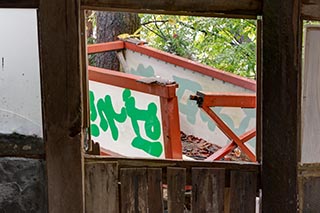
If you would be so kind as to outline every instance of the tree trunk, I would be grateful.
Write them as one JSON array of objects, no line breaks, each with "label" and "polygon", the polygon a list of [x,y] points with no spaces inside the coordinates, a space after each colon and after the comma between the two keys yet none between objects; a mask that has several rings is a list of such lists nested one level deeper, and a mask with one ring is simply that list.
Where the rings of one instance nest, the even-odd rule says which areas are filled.
[{"label": "tree trunk", "polygon": [[[117,36],[124,33],[133,34],[140,26],[140,19],[138,15],[139,14],[120,12],[97,12],[97,43],[107,42],[117,40]],[[97,67],[105,68],[115,70],[120,70],[120,65],[115,52],[105,52],[107,53],[97,54],[95,59]]]}]

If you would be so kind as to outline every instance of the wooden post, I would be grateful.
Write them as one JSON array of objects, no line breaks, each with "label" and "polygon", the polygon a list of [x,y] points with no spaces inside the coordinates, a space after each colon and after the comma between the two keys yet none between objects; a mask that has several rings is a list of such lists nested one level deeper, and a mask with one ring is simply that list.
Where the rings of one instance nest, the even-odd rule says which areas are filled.
[{"label": "wooden post", "polygon": [[80,54],[81,50],[80,43],[80,0],[59,0],[53,1],[41,0],[39,8],[40,52],[43,108],[44,138],[46,146],[46,157],[48,188],[48,209],[50,213],[77,212],[79,213],[84,212],[84,191],[83,182],[84,178],[83,159],[83,144],[82,146],[83,135],[82,100],[81,59]]},{"label": "wooden post", "polygon": [[301,26],[300,19],[300,0],[269,0],[264,1],[263,12],[263,48],[262,52],[263,56],[262,85],[262,194],[262,204],[263,212],[297,212],[297,164],[298,160],[297,156],[300,137],[300,78],[301,72],[300,63],[301,59],[300,48],[300,39],[299,34]]}]

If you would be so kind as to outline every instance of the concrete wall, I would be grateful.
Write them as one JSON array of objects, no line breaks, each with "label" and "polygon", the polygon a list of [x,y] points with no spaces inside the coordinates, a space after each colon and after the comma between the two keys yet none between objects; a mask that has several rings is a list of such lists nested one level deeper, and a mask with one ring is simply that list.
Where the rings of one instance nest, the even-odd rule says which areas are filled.
[{"label": "concrete wall", "polygon": [[37,12],[33,9],[0,9],[0,27],[1,31],[0,36],[0,120],[0,133],[10,133],[14,132],[27,135],[33,135],[42,136],[42,123],[40,83],[40,79],[38,45],[37,18]]},{"label": "concrete wall", "polygon": [[44,152],[44,143],[42,137],[42,119],[38,46],[37,11],[33,9],[0,9],[0,92],[0,202],[0,213],[13,213],[17,212],[40,213],[47,212],[47,201]]},{"label": "concrete wall", "polygon": [[46,196],[45,165],[44,160],[35,159],[19,158],[5,157],[0,159],[0,213],[4,213],[27,212],[25,213],[37,212],[41,213],[46,212],[46,204],[47,200]]}]

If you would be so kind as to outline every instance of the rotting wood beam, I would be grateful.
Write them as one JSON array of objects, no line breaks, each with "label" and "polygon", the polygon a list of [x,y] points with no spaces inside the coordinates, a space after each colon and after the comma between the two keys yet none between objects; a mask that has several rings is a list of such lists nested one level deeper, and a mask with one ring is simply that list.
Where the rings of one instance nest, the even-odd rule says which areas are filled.
[{"label": "rotting wood beam", "polygon": [[[230,1],[222,0],[218,1],[213,1],[209,7],[202,7],[207,4],[204,0],[195,2],[192,2],[192,4],[184,3],[185,1],[180,0],[173,8],[169,7],[167,9],[167,3],[160,2],[160,0],[149,2],[150,1],[145,2],[136,0],[134,1],[123,0],[119,2],[114,0],[81,0],[81,5],[83,9],[87,9],[117,11],[122,11],[146,13],[159,13],[187,15],[209,16],[237,18],[255,18],[259,15],[262,15],[262,0],[243,0],[239,1],[235,0]],[[307,20],[316,20],[320,21],[320,0],[302,0],[302,6],[301,13],[303,18]],[[38,8],[40,0],[5,0],[0,2],[0,8]],[[188,5],[195,5],[191,6]]]},{"label": "rotting wood beam", "polygon": [[155,168],[178,167],[182,167],[188,169],[195,167],[218,168],[223,168],[227,170],[237,170],[246,171],[259,172],[260,168],[260,164],[256,162],[241,162],[219,161],[210,162],[198,161],[192,161],[172,159],[154,159],[132,158],[109,157],[101,156],[85,155],[85,163],[100,162],[117,162],[120,170],[120,168],[140,167]]},{"label": "rotting wood beam", "polygon": [[39,1],[41,0],[1,0],[0,3],[0,8],[32,8],[38,8],[39,6]]},{"label": "rotting wood beam", "polygon": [[[85,155],[85,164],[99,163],[103,163],[118,162],[118,169],[125,168],[161,168],[162,170],[163,183],[166,184],[167,180],[166,176],[168,167],[172,167],[185,168],[187,172],[187,184],[192,184],[191,175],[191,169],[196,167],[209,168],[221,168],[225,169],[226,173],[226,180],[230,177],[230,172],[234,171],[253,172],[259,175],[260,168],[260,164],[251,162],[241,162],[219,161],[210,162],[198,161],[177,160],[161,159],[125,158],[113,157],[97,156],[89,155]],[[230,181],[225,182],[227,187]],[[260,187],[260,185],[257,186]]]},{"label": "rotting wood beam", "polygon": [[300,128],[301,102],[300,98],[301,92],[300,86],[301,76],[301,39],[300,0],[270,0],[264,1],[262,27],[263,38],[262,47],[262,74],[260,78],[262,82],[262,119],[262,131],[262,212],[272,212],[297,212],[298,205],[297,201],[298,187],[297,172],[298,156],[298,149],[300,142]]},{"label": "rotting wood beam", "polygon": [[302,0],[302,6],[301,10],[302,16],[304,19],[311,20],[316,20],[320,21],[320,0]]},{"label": "rotting wood beam", "polygon": [[196,0],[198,1],[191,0],[174,0],[170,1],[156,0],[151,1],[131,0],[81,0],[81,4],[82,8],[87,9],[95,10],[116,11],[131,12],[144,13],[163,13],[167,14],[188,15],[210,16],[214,16],[246,18],[255,18],[257,14],[261,14],[262,6],[262,0]]},{"label": "rotting wood beam", "polygon": [[82,77],[80,34],[80,0],[57,0],[53,1],[45,0],[41,0],[39,8],[39,12],[40,66],[42,93],[42,101],[44,132],[44,139],[46,147],[46,160],[47,180],[48,202],[48,212],[53,213],[75,212],[80,213],[84,212],[84,173],[83,150],[83,119],[82,115],[83,107]]},{"label": "rotting wood beam", "polygon": [[[187,15],[210,16],[236,18],[255,18],[259,15],[262,15],[262,8],[263,0],[229,0],[207,1],[203,0],[199,1],[186,0],[188,1],[178,0],[165,2],[161,0],[149,1],[142,1],[136,0],[132,1],[126,0],[81,0],[81,5],[83,9],[111,11],[119,11],[128,12],[147,13],[164,14]],[[320,0],[302,0],[302,4],[301,13],[303,18],[309,20],[320,20]],[[37,0],[28,0],[32,2]]]}]

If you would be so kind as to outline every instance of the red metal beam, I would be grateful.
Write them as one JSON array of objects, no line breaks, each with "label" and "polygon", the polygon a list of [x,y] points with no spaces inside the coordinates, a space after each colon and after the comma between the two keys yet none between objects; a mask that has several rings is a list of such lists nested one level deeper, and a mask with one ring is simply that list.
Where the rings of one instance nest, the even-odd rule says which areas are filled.
[{"label": "red metal beam", "polygon": [[[233,141],[230,142],[230,143],[223,147],[213,154],[204,160],[206,161],[210,161],[219,160],[222,158],[231,151],[236,148],[237,144]],[[245,133],[239,137],[243,144],[244,143],[248,141],[254,137],[256,136],[256,130],[255,128]]]},{"label": "red metal beam", "polygon": [[206,106],[215,107],[213,106],[230,107],[253,108],[256,108],[256,96],[255,94],[235,93],[217,93],[199,92],[198,90],[197,95],[203,98],[203,100],[202,105]]},{"label": "red metal beam", "polygon": [[118,71],[114,71],[96,67],[88,66],[89,76],[89,80],[90,80],[111,85],[130,89],[166,98],[171,98],[176,97],[175,91],[178,86],[177,84],[163,85],[155,83],[150,84],[142,83],[137,80],[144,78],[139,76],[123,73]]},{"label": "red metal beam", "polygon": [[88,54],[98,53],[110,51],[120,50],[124,49],[124,42],[122,41],[115,41],[111,42],[108,42],[104,43],[94,44],[88,45]]},{"label": "red metal beam", "polygon": [[[165,98],[161,97],[160,100],[161,106],[162,122],[164,137],[165,154],[166,158],[178,159],[182,159],[182,147],[180,135],[180,128],[179,115],[178,102],[177,97],[171,98]],[[167,135],[164,134],[167,133]]]},{"label": "red metal beam", "polygon": [[202,108],[215,122],[218,127],[223,133],[237,144],[243,152],[245,152],[251,161],[256,161],[256,157],[255,156],[251,151],[251,150],[246,147],[242,142],[240,138],[222,121],[217,114],[210,109],[210,107],[206,106],[202,106]]}]

